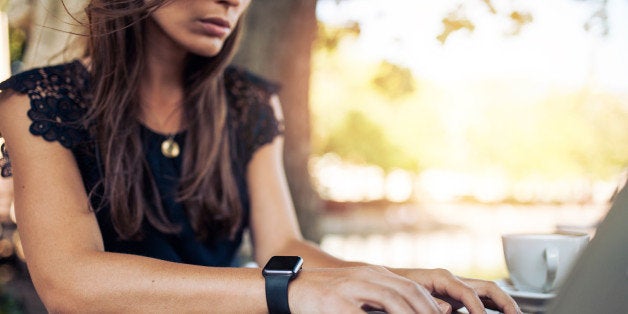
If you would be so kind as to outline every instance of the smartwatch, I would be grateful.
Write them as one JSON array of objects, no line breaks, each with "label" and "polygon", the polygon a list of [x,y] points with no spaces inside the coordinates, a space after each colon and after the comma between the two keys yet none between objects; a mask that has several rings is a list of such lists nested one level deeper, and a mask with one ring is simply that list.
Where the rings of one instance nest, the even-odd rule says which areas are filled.
[{"label": "smartwatch", "polygon": [[262,273],[265,278],[265,285],[267,306],[270,314],[289,314],[290,310],[288,300],[288,283],[297,276],[303,265],[303,259],[298,256],[273,256],[263,269]]}]

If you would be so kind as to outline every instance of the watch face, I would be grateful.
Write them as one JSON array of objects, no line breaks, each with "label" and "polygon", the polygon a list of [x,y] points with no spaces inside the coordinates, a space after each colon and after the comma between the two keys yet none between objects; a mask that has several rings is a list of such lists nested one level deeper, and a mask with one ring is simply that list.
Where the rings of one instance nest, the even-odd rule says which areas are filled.
[{"label": "watch face", "polygon": [[300,269],[304,260],[298,256],[273,256],[268,262],[262,271],[266,274],[296,274]]}]

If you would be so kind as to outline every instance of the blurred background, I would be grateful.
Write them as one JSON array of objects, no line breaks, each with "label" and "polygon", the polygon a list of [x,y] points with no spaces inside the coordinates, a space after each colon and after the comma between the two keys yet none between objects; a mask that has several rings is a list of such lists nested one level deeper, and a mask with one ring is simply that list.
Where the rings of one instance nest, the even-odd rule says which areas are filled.
[{"label": "blurred background", "polygon": [[[518,232],[582,231],[593,235],[598,222],[604,217],[616,192],[628,177],[628,64],[621,61],[628,53],[628,0],[387,0],[280,0],[254,1],[247,16],[247,32],[235,62],[282,84],[281,97],[286,118],[286,171],[304,234],[334,256],[397,267],[444,267],[459,275],[493,279],[507,277],[499,235]],[[62,50],[68,43],[78,49],[81,38],[70,33],[84,34],[83,0],[0,0],[0,79],[32,67],[72,59],[80,49]],[[0,180],[0,313],[42,312],[30,286],[11,209],[11,180]],[[242,261],[246,263],[250,246],[243,246]]]}]

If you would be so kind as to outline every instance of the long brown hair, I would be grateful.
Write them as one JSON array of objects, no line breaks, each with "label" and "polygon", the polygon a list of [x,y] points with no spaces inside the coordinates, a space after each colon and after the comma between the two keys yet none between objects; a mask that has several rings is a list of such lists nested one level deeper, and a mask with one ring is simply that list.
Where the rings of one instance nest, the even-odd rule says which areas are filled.
[{"label": "long brown hair", "polygon": [[[169,233],[176,232],[179,227],[170,222],[163,207],[156,185],[146,161],[140,136],[140,125],[138,118],[140,111],[139,87],[145,65],[146,46],[145,37],[149,14],[169,0],[146,1],[140,0],[91,0],[86,10],[90,35],[86,53],[91,58],[92,90],[92,104],[88,113],[86,122],[96,139],[104,165],[103,192],[104,201],[110,208],[114,228],[122,239],[137,239],[142,237],[142,224],[145,218],[158,231]],[[238,23],[217,56],[209,58],[189,54],[184,71],[184,82],[183,119],[186,123],[187,134],[183,151],[183,162],[177,201],[184,203],[190,222],[198,237],[204,239],[234,234],[239,226],[242,210],[237,187],[232,173],[229,138],[227,130],[227,107],[223,73],[234,54],[241,31],[242,23]]]}]

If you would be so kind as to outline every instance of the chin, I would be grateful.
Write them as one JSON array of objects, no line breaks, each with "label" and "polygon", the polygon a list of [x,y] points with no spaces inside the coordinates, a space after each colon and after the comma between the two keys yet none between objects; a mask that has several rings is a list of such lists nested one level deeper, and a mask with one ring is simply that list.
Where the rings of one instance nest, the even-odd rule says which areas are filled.
[{"label": "chin", "polygon": [[190,47],[187,48],[188,51],[193,54],[204,57],[214,57],[220,53],[223,47],[222,43],[218,44],[204,45],[197,45]]}]

